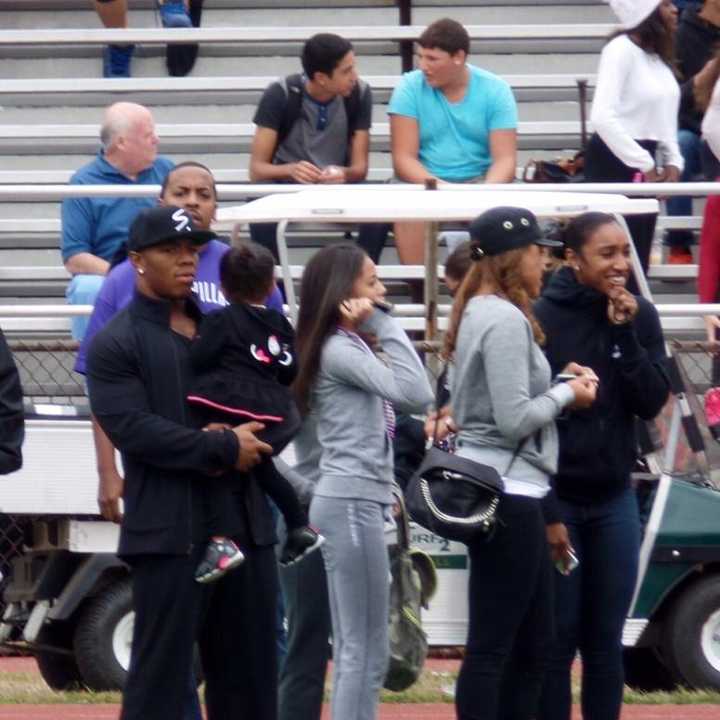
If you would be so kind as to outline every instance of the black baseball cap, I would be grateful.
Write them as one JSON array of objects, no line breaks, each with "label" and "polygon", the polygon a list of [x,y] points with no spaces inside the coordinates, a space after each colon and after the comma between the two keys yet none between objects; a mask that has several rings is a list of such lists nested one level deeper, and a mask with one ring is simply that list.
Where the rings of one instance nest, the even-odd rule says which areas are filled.
[{"label": "black baseball cap", "polygon": [[130,226],[127,247],[128,251],[138,251],[161,243],[186,239],[196,244],[204,244],[214,237],[213,232],[196,229],[191,216],[182,208],[175,206],[157,206],[141,211]]},{"label": "black baseball cap", "polygon": [[522,208],[501,206],[485,211],[471,222],[469,229],[471,240],[471,251],[474,259],[478,260],[486,256],[494,256],[508,251],[525,247],[534,244],[550,247],[562,247],[562,243],[545,237],[534,214],[530,211]]}]

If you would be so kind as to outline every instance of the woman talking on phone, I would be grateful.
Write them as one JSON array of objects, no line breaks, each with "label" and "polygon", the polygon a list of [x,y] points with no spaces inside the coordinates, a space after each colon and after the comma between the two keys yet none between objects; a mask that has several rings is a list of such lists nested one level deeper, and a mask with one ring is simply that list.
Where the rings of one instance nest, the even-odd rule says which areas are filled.
[{"label": "woman talking on phone", "polygon": [[626,287],[631,270],[629,238],[613,216],[592,211],[572,220],[564,232],[567,266],[554,273],[534,309],[546,336],[545,354],[555,372],[571,359],[593,368],[599,379],[597,399],[592,407],[559,420],[560,456],[551,494],[545,500],[550,545],[562,548],[571,545],[580,562],[572,572],[554,573],[556,641],[544,687],[540,720],[569,720],[571,711],[570,669],[578,648],[582,657],[582,707],[584,720],[618,720],[623,690],[622,631],[637,577],[640,536],[638,505],[629,478],[637,457],[636,418],[650,420],[660,412],[668,397],[669,381],[665,371],[664,341],[657,312],[651,303],[630,293]]},{"label": "woman talking on phone", "polygon": [[565,383],[552,383],[550,367],[539,345],[545,340],[530,303],[540,294],[544,265],[540,245],[559,245],[542,237],[536,218],[527,210],[503,206],[484,212],[470,224],[472,265],[457,292],[446,340],[446,354],[455,364],[451,391],[453,420],[458,429],[457,454],[495,468],[506,484],[497,511],[500,520],[489,539],[482,537],[470,543],[469,624],[465,658],[457,681],[456,704],[458,720],[535,719],[542,676],[552,634],[551,563],[541,505],[556,467],[558,446],[555,419],[567,408],[587,408],[596,397],[593,373],[573,363],[564,369],[574,376]]},{"label": "woman talking on phone", "polygon": [[[320,476],[309,510],[312,524],[321,529],[327,541],[322,549],[326,569],[333,635],[334,664],[331,715],[334,720],[373,720],[388,661],[389,569],[383,522],[391,516],[393,471],[394,406],[407,413],[424,412],[434,398],[420,359],[397,321],[377,306],[384,305],[385,288],[377,277],[375,263],[356,245],[340,244],[321,249],[306,265],[300,289],[301,302],[297,330],[299,369],[294,388],[301,412],[312,415],[321,449]],[[372,348],[375,340],[383,349],[384,361],[379,360]],[[302,461],[306,449],[301,443],[296,449]]]}]

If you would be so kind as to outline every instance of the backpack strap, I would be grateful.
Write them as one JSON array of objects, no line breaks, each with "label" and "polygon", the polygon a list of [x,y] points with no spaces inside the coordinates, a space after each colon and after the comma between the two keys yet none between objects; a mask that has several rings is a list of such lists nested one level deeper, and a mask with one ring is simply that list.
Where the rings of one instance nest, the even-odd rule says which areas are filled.
[{"label": "backpack strap", "polygon": [[[278,81],[285,91],[286,103],[283,120],[278,132],[277,146],[281,144],[287,136],[295,123],[300,118],[304,88],[303,75],[296,73],[282,78]],[[350,95],[343,99],[347,121],[348,139],[348,145],[357,128],[360,112],[362,98],[367,88],[367,84],[359,79]]]},{"label": "backpack strap", "polygon": [[279,146],[287,136],[295,123],[299,119],[301,111],[303,91],[303,75],[296,73],[285,77],[278,81],[285,91],[286,103],[283,120],[278,132],[277,146]]},{"label": "backpack strap", "polygon": [[367,84],[359,78],[349,97],[344,99],[348,130],[348,142],[350,142],[355,131],[356,131],[359,118],[362,98],[367,89]]}]

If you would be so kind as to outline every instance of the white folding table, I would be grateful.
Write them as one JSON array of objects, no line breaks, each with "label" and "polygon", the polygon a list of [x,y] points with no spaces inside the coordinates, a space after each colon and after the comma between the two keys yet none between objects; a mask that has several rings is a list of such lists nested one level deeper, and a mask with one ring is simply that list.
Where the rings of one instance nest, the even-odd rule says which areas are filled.
[{"label": "white folding table", "polygon": [[[297,305],[290,269],[285,235],[288,223],[349,223],[423,221],[427,223],[425,265],[426,342],[435,341],[437,332],[437,224],[443,222],[468,222],[487,209],[499,206],[511,206],[529,209],[539,218],[573,217],[592,210],[613,214],[627,231],[623,215],[658,213],[659,205],[656,199],[629,198],[621,195],[578,192],[558,192],[519,190],[514,185],[512,191],[486,189],[480,185],[440,184],[437,189],[409,188],[402,185],[344,185],[272,194],[240,206],[223,208],[217,212],[218,221],[234,223],[233,240],[237,237],[238,228],[247,223],[278,222],[277,245],[290,315],[294,321],[297,315]],[[634,248],[631,243],[635,274],[642,293],[647,296],[647,285]]]}]

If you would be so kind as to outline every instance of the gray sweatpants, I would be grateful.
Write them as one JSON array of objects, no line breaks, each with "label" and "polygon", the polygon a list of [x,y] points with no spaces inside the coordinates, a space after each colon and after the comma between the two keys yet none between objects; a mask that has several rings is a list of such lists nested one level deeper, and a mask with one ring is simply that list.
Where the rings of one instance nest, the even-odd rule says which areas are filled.
[{"label": "gray sweatpants", "polygon": [[389,562],[384,536],[383,504],[372,501],[314,496],[310,510],[310,522],[327,538],[322,550],[326,568],[333,634],[333,654],[334,662],[331,716],[333,720],[375,720],[379,694],[387,670],[389,654],[388,628],[389,614]]}]

